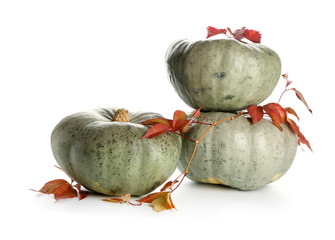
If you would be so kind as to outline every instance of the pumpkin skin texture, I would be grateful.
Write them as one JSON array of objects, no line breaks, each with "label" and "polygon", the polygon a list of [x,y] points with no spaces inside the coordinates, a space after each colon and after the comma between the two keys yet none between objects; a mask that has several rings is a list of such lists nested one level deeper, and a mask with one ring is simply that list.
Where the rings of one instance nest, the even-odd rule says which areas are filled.
[{"label": "pumpkin skin texture", "polygon": [[263,101],[271,94],[277,83],[281,74],[281,62],[279,56],[272,50],[264,45],[251,43],[246,44],[232,39],[217,39],[215,40],[210,40],[191,42],[184,40],[177,41],[170,46],[166,55],[167,68],[170,81],[178,94],[186,104],[195,109],[205,106],[201,111],[235,111],[245,109],[251,105],[256,105]]},{"label": "pumpkin skin texture", "polygon": [[162,117],[161,114],[140,112],[136,113],[129,113],[129,122],[122,122],[112,121],[115,114],[115,110],[109,109],[97,109],[93,111],[77,113],[64,118],[54,129],[51,136],[51,145],[54,156],[60,167],[76,181],[89,190],[107,195],[120,195],[128,193],[132,195],[141,195],[149,193],[168,179],[175,170],[180,155],[181,147],[181,138],[175,134],[167,133],[151,139],[139,139],[148,131],[149,127],[139,124],[148,119]]},{"label": "pumpkin skin texture", "polygon": [[[297,148],[297,138],[294,132],[289,129],[286,124],[282,124],[283,132],[280,131],[273,123],[266,119],[261,120],[252,126],[249,120],[242,116],[235,119],[222,122],[211,128],[205,136],[199,143],[194,157],[190,165],[187,177],[195,181],[205,183],[220,184],[243,190],[254,190],[262,187],[271,182],[275,181],[285,174],[290,167],[294,159]],[[194,148],[194,143],[185,139],[183,142],[183,146],[180,160],[178,164],[178,169],[183,171],[187,164]],[[209,112],[203,114],[196,120],[200,122],[213,122],[236,115],[231,113],[215,112]],[[190,127],[188,131],[185,135],[192,139],[198,139],[208,126],[197,124]]]}]

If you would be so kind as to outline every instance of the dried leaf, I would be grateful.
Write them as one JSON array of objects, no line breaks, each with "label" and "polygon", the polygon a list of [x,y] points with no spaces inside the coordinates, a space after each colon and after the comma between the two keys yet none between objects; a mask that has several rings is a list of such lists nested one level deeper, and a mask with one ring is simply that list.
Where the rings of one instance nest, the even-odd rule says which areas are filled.
[{"label": "dried leaf", "polygon": [[288,73],[283,74],[282,76],[286,81],[286,87],[290,85],[292,82],[293,81],[289,81],[288,78]]},{"label": "dried leaf", "polygon": [[172,201],[170,192],[160,192],[162,193],[158,195],[160,196],[155,197],[155,198],[151,203],[151,207],[152,207],[154,211],[158,212],[171,209],[176,209],[175,206]]},{"label": "dried leaf", "polygon": [[269,115],[273,122],[276,127],[282,131],[284,131],[283,130],[280,125],[281,123],[281,116],[279,112],[275,106],[271,104],[267,104],[263,106],[264,111]]},{"label": "dried leaf", "polygon": [[214,36],[218,34],[226,34],[227,30],[225,29],[219,29],[209,26],[207,28],[207,35],[206,39],[207,38]]},{"label": "dried leaf", "polygon": [[101,200],[103,201],[115,203],[128,203],[130,201],[131,195],[129,194],[125,194],[121,195],[121,198],[117,198],[103,199]]},{"label": "dried leaf", "polygon": [[309,107],[304,97],[301,92],[296,89],[297,88],[292,88],[291,90],[295,91],[296,95],[297,96],[299,100],[301,100],[310,112],[311,114],[312,112],[312,111]]},{"label": "dried leaf", "polygon": [[256,123],[263,118],[263,108],[260,106],[254,105],[252,105],[248,107],[247,110],[252,120],[252,125]]},{"label": "dried leaf", "polygon": [[164,133],[170,130],[171,128],[171,127],[165,124],[159,123],[150,128],[143,137],[140,138],[143,139],[149,139],[155,137]]},{"label": "dried leaf", "polygon": [[245,32],[246,28],[244,27],[240,28],[242,29],[238,29],[233,32],[232,32],[230,28],[227,28],[229,32],[236,40],[241,41],[245,36]]},{"label": "dried leaf", "polygon": [[300,131],[299,127],[298,126],[292,119],[288,118],[287,117],[287,121],[290,128],[295,132],[298,137],[298,143],[300,147],[300,143],[302,143],[306,145],[311,151],[313,151],[308,140],[305,137]]},{"label": "dried leaf", "polygon": [[179,181],[170,181],[166,183],[160,191],[162,192],[172,188],[173,185]]},{"label": "dried leaf", "polygon": [[54,196],[56,200],[57,201],[61,199],[72,198],[77,197],[77,192],[72,186],[70,183],[66,183],[59,186],[59,187],[55,189],[54,194]]},{"label": "dried leaf", "polygon": [[296,112],[294,111],[296,110],[291,109],[293,108],[288,107],[284,109],[286,110],[285,111],[290,114],[294,115],[298,120],[300,120]]},{"label": "dried leaf", "polygon": [[261,41],[261,35],[259,31],[252,30],[248,29],[245,29],[244,33],[244,37],[251,41],[255,43],[260,43]]},{"label": "dried leaf", "polygon": [[[53,194],[56,189],[60,186],[69,182],[65,181],[67,180],[61,179],[56,179],[48,182],[39,190],[36,192],[40,192],[44,194]],[[32,190],[35,191],[37,190]]]}]

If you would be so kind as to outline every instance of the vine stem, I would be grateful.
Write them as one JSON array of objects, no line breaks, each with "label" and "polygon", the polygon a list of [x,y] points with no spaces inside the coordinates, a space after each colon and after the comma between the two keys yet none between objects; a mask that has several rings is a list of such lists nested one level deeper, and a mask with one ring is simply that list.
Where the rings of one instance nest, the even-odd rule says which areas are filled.
[{"label": "vine stem", "polygon": [[231,120],[233,120],[239,117],[244,114],[246,113],[244,112],[240,112],[240,113],[232,117],[227,118],[216,121],[209,126],[198,139],[194,141],[192,140],[195,144],[195,146],[189,161],[185,169],[173,182],[174,183],[176,183],[178,179],[182,176],[183,176],[182,180],[179,183],[176,188],[171,191],[173,191],[180,185],[184,178],[188,173],[188,170],[192,161],[199,143],[203,137],[207,134],[210,129],[216,125],[224,121]]}]

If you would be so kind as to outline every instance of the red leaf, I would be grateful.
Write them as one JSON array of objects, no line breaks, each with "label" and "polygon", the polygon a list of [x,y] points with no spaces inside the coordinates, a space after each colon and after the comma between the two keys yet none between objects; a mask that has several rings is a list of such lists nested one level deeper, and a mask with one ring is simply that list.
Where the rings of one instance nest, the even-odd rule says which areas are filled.
[{"label": "red leaf", "polygon": [[140,203],[151,203],[151,208],[152,206],[153,210],[159,212],[164,210],[175,209],[175,206],[172,201],[171,196],[171,192],[165,192],[167,191],[163,192],[155,193],[150,194],[143,198],[138,200]]},{"label": "red leaf", "polygon": [[[36,192],[40,192],[44,194],[53,194],[56,189],[60,186],[64,184],[68,184],[69,183],[65,180],[61,179],[56,179],[48,182],[39,190]],[[35,191],[37,190],[32,190]]]},{"label": "red leaf", "polygon": [[89,194],[89,193],[90,192],[81,190],[81,185],[77,183],[74,187],[76,187],[78,189],[79,195],[79,200],[85,199]]},{"label": "red leaf", "polygon": [[246,28],[244,27],[240,28],[242,29],[238,29],[233,32],[232,32],[230,28],[227,28],[229,32],[236,40],[241,41],[245,36],[245,32]]},{"label": "red leaf", "polygon": [[296,112],[294,111],[296,110],[291,109],[293,108],[288,107],[284,109],[286,110],[285,111],[290,114],[294,115],[298,120],[300,120]]},{"label": "red leaf", "polygon": [[286,110],[279,104],[277,103],[270,103],[266,105],[271,106],[277,109],[280,115],[281,121],[282,122],[284,122],[285,124],[287,116]]},{"label": "red leaf", "polygon": [[293,81],[289,81],[288,78],[288,73],[283,74],[282,76],[286,81],[286,87],[290,85],[292,82]]},{"label": "red leaf", "polygon": [[143,137],[140,138],[143,139],[149,139],[157,136],[163,134],[168,131],[171,130],[171,127],[165,124],[159,123],[150,128]]},{"label": "red leaf", "polygon": [[248,29],[246,29],[244,33],[244,37],[251,41],[255,43],[260,43],[261,39],[261,35],[259,31],[252,30]]},{"label": "red leaf", "polygon": [[160,123],[170,126],[172,129],[172,121],[168,119],[162,118],[153,118],[155,119],[150,119],[145,121],[140,124],[145,125],[154,125]]},{"label": "red leaf", "polygon": [[187,116],[185,112],[180,110],[176,110],[174,113],[172,124],[172,130],[173,132],[177,131],[182,128],[186,125],[187,125],[189,121],[187,120]]},{"label": "red leaf", "polygon": [[218,34],[226,34],[227,30],[225,29],[219,29],[209,26],[207,28],[207,37],[205,38],[208,38]]},{"label": "red leaf", "polygon": [[56,201],[60,200],[60,199],[73,198],[77,196],[77,191],[73,188],[71,184],[67,183],[60,185],[59,187],[55,189],[54,194],[54,198],[55,196]]},{"label": "red leaf", "polygon": [[306,101],[301,92],[294,88],[290,89],[294,91],[295,91],[296,95],[297,96],[299,100],[301,100],[310,112],[311,114],[312,112],[312,111],[309,107]]},{"label": "red leaf", "polygon": [[291,119],[287,118],[287,121],[290,128],[295,132],[298,137],[298,143],[300,147],[300,143],[302,143],[306,145],[311,151],[313,151],[308,140],[305,137],[300,131],[300,130],[297,124]]},{"label": "red leaf", "polygon": [[199,111],[205,106],[203,106],[199,108],[198,109],[193,111],[192,116],[192,121],[193,119],[194,118],[199,117],[201,112]]},{"label": "red leaf", "polygon": [[252,120],[252,125],[256,123],[263,118],[263,108],[260,106],[254,105],[250,105],[252,106],[249,106],[247,110]]},{"label": "red leaf", "polygon": [[263,106],[264,111],[270,116],[275,126],[282,131],[284,131],[283,130],[280,125],[281,123],[281,116],[279,112],[275,106],[270,104],[267,104]]}]

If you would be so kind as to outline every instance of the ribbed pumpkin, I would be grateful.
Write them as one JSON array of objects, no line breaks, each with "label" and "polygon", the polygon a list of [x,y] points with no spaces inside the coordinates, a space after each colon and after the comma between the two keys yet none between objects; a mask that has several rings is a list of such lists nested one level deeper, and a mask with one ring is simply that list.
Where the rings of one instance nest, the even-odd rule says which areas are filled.
[{"label": "ribbed pumpkin", "polygon": [[170,80],[176,91],[183,101],[191,107],[195,109],[205,106],[201,111],[234,111],[244,109],[251,105],[257,105],[265,99],[271,94],[277,83],[281,74],[281,64],[279,56],[272,50],[264,45],[251,43],[242,43],[236,40],[230,39],[217,39],[213,40],[208,40],[191,42],[186,40],[177,41],[170,46],[167,52],[166,57],[167,67]]},{"label": "ribbed pumpkin", "polygon": [[[235,119],[222,122],[211,128],[205,136],[199,143],[194,157],[191,163],[187,177],[195,181],[206,183],[220,184],[243,190],[254,190],[278,179],[285,174],[290,167],[294,159],[297,148],[297,137],[293,131],[288,128],[286,124],[282,124],[283,131],[281,132],[269,119],[263,119],[252,126],[248,118],[242,116]],[[183,138],[183,146],[180,160],[177,168],[183,172],[189,160],[194,148],[194,143]],[[231,113],[215,112],[201,113],[201,115],[196,121],[211,123],[215,121],[235,115]],[[188,131],[185,135],[190,138],[195,140],[199,138],[204,131],[209,127],[205,125],[195,124]]]},{"label": "ribbed pumpkin", "polygon": [[119,195],[129,193],[132,195],[142,195],[150,192],[167,180],[175,170],[180,155],[181,147],[181,138],[175,134],[167,133],[152,139],[139,139],[148,131],[149,127],[139,124],[148,119],[162,117],[160,114],[147,112],[129,113],[125,110],[116,111],[112,109],[97,109],[93,111],[77,113],[64,118],[54,129],[51,136],[51,145],[54,156],[59,165],[76,181],[88,189],[100,193],[108,195]]}]

